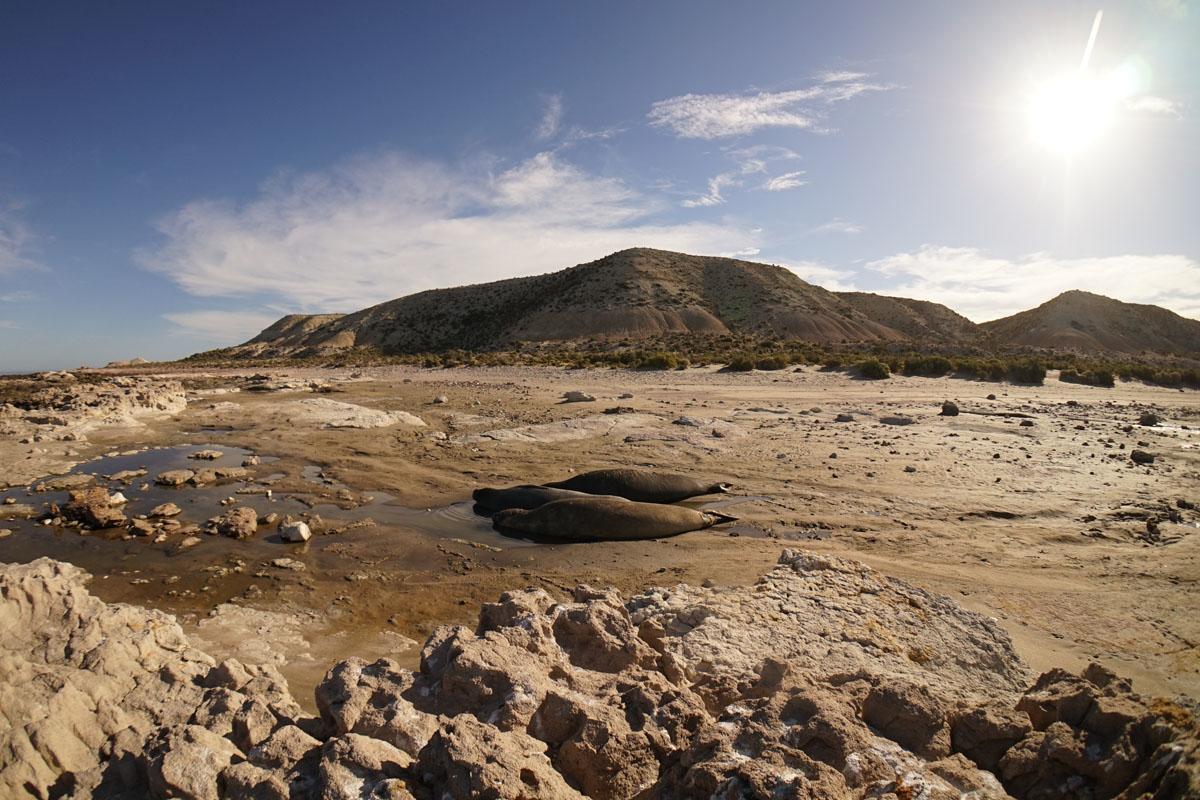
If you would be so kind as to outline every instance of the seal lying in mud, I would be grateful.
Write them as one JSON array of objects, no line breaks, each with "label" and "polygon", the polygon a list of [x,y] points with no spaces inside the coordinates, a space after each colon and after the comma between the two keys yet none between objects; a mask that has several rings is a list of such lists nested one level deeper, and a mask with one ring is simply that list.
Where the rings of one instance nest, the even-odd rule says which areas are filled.
[{"label": "seal lying in mud", "polygon": [[727,493],[733,487],[726,483],[709,484],[684,475],[635,469],[606,469],[583,473],[562,481],[545,484],[550,487],[568,489],[593,495],[608,495],[622,497],[633,501],[651,503],[672,503],[700,495]]},{"label": "seal lying in mud", "polygon": [[662,538],[711,527],[738,518],[712,511],[702,511],[685,507],[631,501],[618,497],[593,496],[552,501],[532,510],[511,509],[497,512],[492,522],[498,530],[554,539],[586,541],[597,540],[630,540]]},{"label": "seal lying in mud", "polygon": [[591,497],[588,493],[544,486],[526,484],[501,489],[489,488],[481,488],[474,491],[472,496],[476,504],[476,512],[488,514],[508,509],[533,509],[555,500],[580,497]]}]

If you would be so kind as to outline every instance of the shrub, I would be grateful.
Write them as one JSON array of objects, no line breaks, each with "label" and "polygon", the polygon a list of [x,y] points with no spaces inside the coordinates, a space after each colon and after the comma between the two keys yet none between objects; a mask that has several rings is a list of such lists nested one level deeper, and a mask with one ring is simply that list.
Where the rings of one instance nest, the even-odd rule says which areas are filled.
[{"label": "shrub", "polygon": [[903,366],[903,372],[908,375],[927,376],[935,377],[946,375],[954,369],[952,362],[944,356],[910,356],[905,359]]},{"label": "shrub", "polygon": [[837,370],[841,368],[842,364],[841,360],[835,357],[826,357],[822,362],[822,369],[829,371]]},{"label": "shrub", "polygon": [[741,372],[752,371],[755,367],[755,360],[748,355],[742,354],[734,357],[730,360],[726,368],[730,371]]},{"label": "shrub", "polygon": [[1113,372],[1107,369],[1094,369],[1087,372],[1081,373],[1073,369],[1064,369],[1060,371],[1059,380],[1063,382],[1073,383],[1110,388],[1115,385],[1115,378]]},{"label": "shrub", "polygon": [[644,369],[655,370],[669,370],[677,368],[678,364],[678,359],[674,354],[663,351],[656,351],[648,354],[642,358],[639,366]]},{"label": "shrub", "polygon": [[862,377],[872,380],[886,379],[890,377],[890,372],[888,365],[877,359],[872,359],[861,362],[858,366],[858,370]]},{"label": "shrub", "polygon": [[1045,367],[1035,360],[1013,362],[1008,367],[1006,376],[1010,382],[1032,385],[1042,385],[1046,374]]},{"label": "shrub", "polygon": [[786,368],[788,361],[786,356],[776,355],[759,358],[755,364],[755,368],[762,370],[778,370]]}]

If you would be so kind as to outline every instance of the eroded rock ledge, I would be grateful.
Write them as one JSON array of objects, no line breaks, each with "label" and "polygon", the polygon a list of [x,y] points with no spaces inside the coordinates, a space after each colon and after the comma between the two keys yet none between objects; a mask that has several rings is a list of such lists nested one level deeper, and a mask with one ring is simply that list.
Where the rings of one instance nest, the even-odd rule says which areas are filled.
[{"label": "eroded rock ledge", "polygon": [[337,663],[316,691],[320,717],[306,716],[275,669],[216,660],[194,648],[171,616],[103,602],[87,593],[83,571],[51,559],[0,567],[0,794],[7,797],[352,798],[921,798],[1188,797],[1200,792],[1200,754],[1194,718],[1177,704],[1138,697],[1124,681],[1095,665],[1079,676],[1053,670],[1032,683],[1004,631],[983,617],[856,563],[785,550],[776,568],[749,588],[660,588],[625,601],[614,592],[578,587],[571,602],[558,603],[542,590],[513,591],[482,607],[478,628],[442,627],[429,638],[416,673],[389,661]]}]

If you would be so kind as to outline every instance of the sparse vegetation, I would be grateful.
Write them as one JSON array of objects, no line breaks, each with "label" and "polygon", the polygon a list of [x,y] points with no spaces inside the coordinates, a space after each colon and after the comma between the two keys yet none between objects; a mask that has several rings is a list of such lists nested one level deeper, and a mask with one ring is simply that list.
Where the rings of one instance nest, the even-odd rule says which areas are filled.
[{"label": "sparse vegetation", "polygon": [[1111,370],[1100,368],[1083,372],[1079,372],[1073,369],[1064,369],[1060,371],[1059,380],[1064,382],[1111,388],[1115,386],[1115,376]]},{"label": "sparse vegetation", "polygon": [[879,380],[889,378],[891,374],[888,365],[877,359],[869,359],[858,364],[858,373],[864,378],[871,380]]}]

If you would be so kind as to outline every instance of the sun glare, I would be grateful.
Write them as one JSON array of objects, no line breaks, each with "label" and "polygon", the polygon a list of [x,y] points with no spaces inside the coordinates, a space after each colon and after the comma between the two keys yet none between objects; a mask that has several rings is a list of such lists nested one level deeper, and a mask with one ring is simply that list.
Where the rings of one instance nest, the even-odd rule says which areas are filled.
[{"label": "sun glare", "polygon": [[1036,142],[1049,149],[1065,155],[1078,153],[1093,144],[1110,125],[1116,108],[1121,98],[1121,88],[1118,82],[1110,79],[1097,79],[1082,75],[1072,75],[1044,85],[1031,96],[1028,110],[1031,134]]}]

